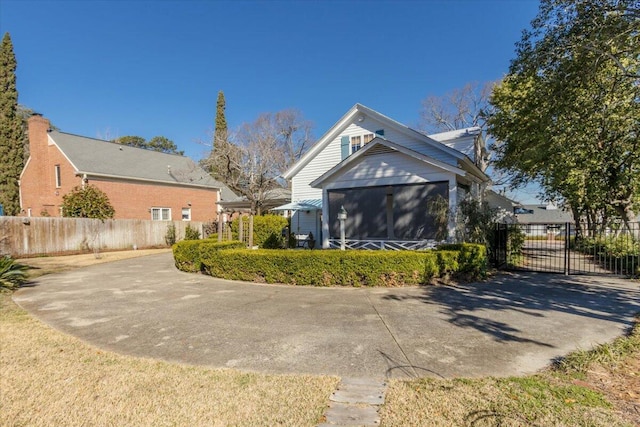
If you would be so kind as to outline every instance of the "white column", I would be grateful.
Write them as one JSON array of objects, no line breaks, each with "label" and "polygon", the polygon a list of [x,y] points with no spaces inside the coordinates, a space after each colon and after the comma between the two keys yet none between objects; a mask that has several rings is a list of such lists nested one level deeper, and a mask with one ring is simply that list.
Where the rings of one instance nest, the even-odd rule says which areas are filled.
[{"label": "white column", "polygon": [[457,191],[458,189],[455,175],[449,178],[449,186],[448,190],[449,196],[449,210],[448,233],[448,241],[451,242],[455,241],[456,218],[457,204]]},{"label": "white column", "polygon": [[329,220],[330,222],[329,213],[329,199],[327,190],[323,187],[322,192],[322,249],[329,249]]}]

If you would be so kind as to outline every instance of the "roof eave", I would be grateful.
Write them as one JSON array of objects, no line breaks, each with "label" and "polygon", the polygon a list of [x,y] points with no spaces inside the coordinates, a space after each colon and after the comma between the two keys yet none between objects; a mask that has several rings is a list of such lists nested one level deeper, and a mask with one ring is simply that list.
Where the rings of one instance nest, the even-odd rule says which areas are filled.
[{"label": "roof eave", "polygon": [[188,182],[172,181],[167,181],[157,180],[145,178],[107,174],[93,172],[87,171],[76,171],[76,176],[81,176],[105,178],[136,181],[147,182],[166,185],[181,186],[185,186],[209,189],[220,191],[222,189],[217,186],[212,186],[201,184],[197,184]]}]

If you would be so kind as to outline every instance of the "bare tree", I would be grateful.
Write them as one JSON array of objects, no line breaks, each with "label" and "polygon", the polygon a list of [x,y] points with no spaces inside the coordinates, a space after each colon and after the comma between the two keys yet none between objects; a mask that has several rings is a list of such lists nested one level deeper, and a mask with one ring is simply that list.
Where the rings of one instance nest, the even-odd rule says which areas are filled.
[{"label": "bare tree", "polygon": [[275,113],[262,113],[254,122],[242,124],[238,130],[227,135],[227,144],[219,144],[214,150],[210,159],[214,159],[218,166],[213,177],[223,182],[232,190],[250,201],[253,213],[260,214],[265,201],[271,199],[274,191],[282,188],[278,177],[302,155],[311,142],[311,126],[297,110],[286,110]]},{"label": "bare tree", "polygon": [[486,82],[482,84],[473,82],[467,84],[463,87],[452,91],[442,96],[429,96],[422,101],[422,108],[420,112],[420,118],[419,129],[427,133],[435,133],[470,127],[479,127],[482,131],[480,135],[475,142],[475,164],[484,172],[488,166],[488,153],[486,147],[486,115],[490,106],[488,102],[492,90],[496,82]]}]

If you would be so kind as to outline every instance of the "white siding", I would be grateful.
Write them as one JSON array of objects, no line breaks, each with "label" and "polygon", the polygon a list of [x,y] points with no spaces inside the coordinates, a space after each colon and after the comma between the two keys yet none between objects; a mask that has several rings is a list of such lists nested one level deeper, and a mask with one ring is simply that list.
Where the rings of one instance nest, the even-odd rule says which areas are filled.
[{"label": "white siding", "polygon": [[417,183],[447,181],[455,175],[398,152],[364,156],[343,173],[335,177],[325,184],[325,188],[329,189],[342,188],[350,188],[372,186]]},{"label": "white siding", "polygon": [[[361,135],[374,132],[380,129],[384,129],[384,138],[415,151],[451,165],[457,166],[457,159],[450,155],[429,145],[421,140],[419,135],[411,136],[393,129],[386,127],[380,122],[366,116],[364,121],[350,124],[347,128],[336,137],[292,179],[292,200],[296,201],[308,199],[322,199],[322,193],[320,189],[311,188],[309,184],[342,161],[341,154],[341,136],[350,136]],[[427,165],[420,163],[422,170]]]}]

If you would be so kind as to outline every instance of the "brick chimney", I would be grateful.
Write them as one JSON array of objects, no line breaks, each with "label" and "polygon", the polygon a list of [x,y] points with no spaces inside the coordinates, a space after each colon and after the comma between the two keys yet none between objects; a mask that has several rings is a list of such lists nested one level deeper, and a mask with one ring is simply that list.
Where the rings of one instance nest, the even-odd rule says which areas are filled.
[{"label": "brick chimney", "polygon": [[50,129],[50,121],[39,114],[33,114],[28,120],[28,126],[29,146],[30,152],[46,149],[48,142],[48,133]]}]

